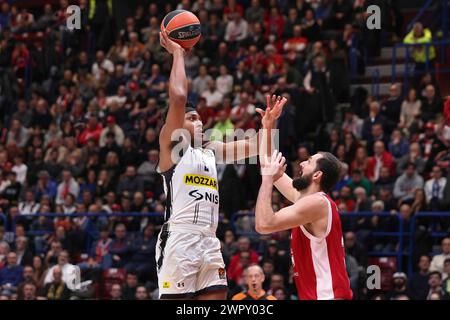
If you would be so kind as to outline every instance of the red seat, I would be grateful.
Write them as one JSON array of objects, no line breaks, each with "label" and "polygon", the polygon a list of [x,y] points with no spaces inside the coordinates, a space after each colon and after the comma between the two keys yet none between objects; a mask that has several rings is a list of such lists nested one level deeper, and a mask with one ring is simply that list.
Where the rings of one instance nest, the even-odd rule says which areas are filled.
[{"label": "red seat", "polygon": [[390,291],[392,284],[392,278],[394,273],[397,272],[397,261],[396,257],[372,257],[368,259],[369,265],[376,265],[380,267],[381,275],[381,290],[385,292]]},{"label": "red seat", "polygon": [[103,271],[102,278],[103,287],[102,285],[101,295],[102,299],[109,299],[110,297],[110,291],[113,284],[122,284],[125,280],[125,269],[110,268]]}]

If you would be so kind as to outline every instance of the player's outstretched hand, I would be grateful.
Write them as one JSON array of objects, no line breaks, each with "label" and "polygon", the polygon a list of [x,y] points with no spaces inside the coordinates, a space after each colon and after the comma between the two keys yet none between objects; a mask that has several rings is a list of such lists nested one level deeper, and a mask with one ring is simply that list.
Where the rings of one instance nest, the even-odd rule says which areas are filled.
[{"label": "player's outstretched hand", "polygon": [[262,119],[262,123],[264,128],[273,128],[277,119],[279,118],[282,112],[283,107],[287,103],[287,99],[284,97],[274,95],[270,96],[271,95],[266,95],[266,103],[267,101],[266,111],[256,107],[255,111],[261,115]]},{"label": "player's outstretched hand", "polygon": [[287,166],[285,157],[283,157],[281,152],[275,150],[270,158],[266,155],[264,155],[263,160],[262,162],[261,160],[261,175],[264,176],[272,177],[275,181],[283,175],[285,171]]},{"label": "player's outstretched hand", "polygon": [[170,54],[172,54],[176,51],[179,50],[184,53],[185,53],[185,50],[177,43],[169,38],[167,31],[164,30],[159,33],[160,37],[160,42],[161,46],[165,48]]}]

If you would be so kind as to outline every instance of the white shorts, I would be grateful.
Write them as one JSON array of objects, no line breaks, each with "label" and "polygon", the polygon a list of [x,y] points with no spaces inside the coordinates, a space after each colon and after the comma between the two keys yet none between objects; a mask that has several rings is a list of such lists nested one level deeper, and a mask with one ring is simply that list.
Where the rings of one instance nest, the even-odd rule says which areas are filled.
[{"label": "white shorts", "polygon": [[173,299],[190,298],[208,292],[227,288],[227,282],[224,262],[222,256],[220,242],[215,235],[206,235],[195,230],[175,230],[165,224],[159,235],[156,247],[156,256],[158,276],[159,293],[160,299]]}]

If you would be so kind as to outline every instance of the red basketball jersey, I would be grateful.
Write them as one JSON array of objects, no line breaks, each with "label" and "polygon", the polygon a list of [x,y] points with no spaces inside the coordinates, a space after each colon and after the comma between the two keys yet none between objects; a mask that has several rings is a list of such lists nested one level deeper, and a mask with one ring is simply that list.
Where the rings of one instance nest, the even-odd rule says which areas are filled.
[{"label": "red basketball jersey", "polygon": [[326,233],[323,238],[318,238],[312,235],[302,226],[292,229],[291,238],[291,252],[294,271],[294,277],[300,300],[319,300],[342,299],[351,300],[353,294],[351,290],[348,276],[345,264],[345,256],[342,232],[340,219],[336,204],[329,196],[322,192],[320,194],[326,198],[328,203],[328,220]]}]

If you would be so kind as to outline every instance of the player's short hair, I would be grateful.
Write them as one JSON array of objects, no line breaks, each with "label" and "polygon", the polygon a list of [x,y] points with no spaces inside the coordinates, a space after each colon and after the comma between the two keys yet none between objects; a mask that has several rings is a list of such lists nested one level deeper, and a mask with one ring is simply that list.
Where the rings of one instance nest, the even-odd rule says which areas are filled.
[{"label": "player's short hair", "polygon": [[322,171],[323,173],[321,181],[320,186],[323,191],[327,193],[331,192],[331,191],[340,179],[341,165],[339,160],[332,154],[328,152],[318,152],[323,156],[317,160],[316,165],[316,171]]},{"label": "player's short hair", "polygon": [[[185,105],[185,113],[192,112],[192,111],[196,111],[196,107],[191,101],[187,101]],[[163,116],[164,121],[167,117],[167,115],[169,110],[169,106],[167,106],[164,111]]]}]

